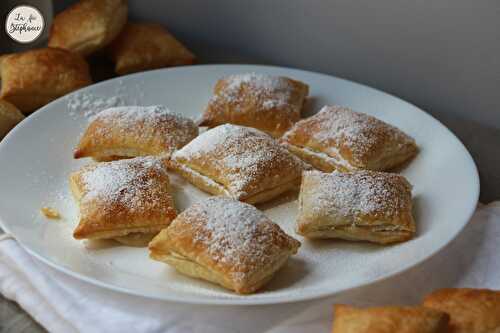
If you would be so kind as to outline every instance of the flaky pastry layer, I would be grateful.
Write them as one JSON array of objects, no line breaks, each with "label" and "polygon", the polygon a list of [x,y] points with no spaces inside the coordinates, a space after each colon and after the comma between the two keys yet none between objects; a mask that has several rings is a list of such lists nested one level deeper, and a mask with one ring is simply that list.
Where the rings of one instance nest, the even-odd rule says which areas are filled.
[{"label": "flaky pastry layer", "polygon": [[289,256],[297,252],[300,243],[283,232],[280,227],[272,222],[261,212],[252,206],[229,198],[221,197],[212,197],[203,201],[197,202],[179,215],[168,228],[161,231],[149,245],[150,253],[152,258],[169,264],[184,274],[216,283],[242,294],[254,292],[265,284],[285,263]]},{"label": "flaky pastry layer", "polygon": [[288,78],[251,73],[245,74],[234,75],[218,80],[214,88],[214,93],[201,119],[200,126],[215,127],[227,123],[256,128],[265,132],[274,137],[278,138],[295,123],[300,119],[302,109],[309,90],[308,84]]},{"label": "flaky pastry layer", "polygon": [[362,170],[344,173],[334,172],[329,174],[316,171],[304,171],[299,198],[299,211],[296,228],[297,233],[310,238],[339,238],[348,240],[369,241],[382,244],[405,241],[413,237],[416,230],[415,223],[412,215],[411,186],[405,178],[396,174]]},{"label": "flaky pastry layer", "polygon": [[[116,238],[123,243],[128,242],[133,242],[133,238],[140,238],[136,234],[156,234],[171,223],[176,215],[173,199],[169,192],[169,180],[163,160],[150,157],[145,157],[90,165],[86,166],[70,175],[70,187],[74,197],[79,206],[80,216],[78,225],[74,231],[73,236],[77,239],[105,239]],[[130,234],[131,237],[121,238]]]},{"label": "flaky pastry layer", "polygon": [[66,49],[85,56],[89,55],[107,46],[120,32],[123,28],[127,20],[128,6],[126,0],[83,0],[78,2],[56,15],[52,23],[49,37],[48,46]]},{"label": "flaky pastry layer", "polygon": [[170,167],[196,186],[209,193],[228,196],[244,202],[256,203],[269,200],[297,186],[304,168],[304,163],[284,148],[275,140],[261,131],[247,127],[226,124],[209,130],[200,135],[184,147],[173,154],[169,163]]},{"label": "flaky pastry layer", "polygon": [[361,169],[384,171],[393,169],[414,157],[419,151],[414,139],[395,127],[367,114],[356,112],[348,108],[336,106],[325,106],[316,114],[298,122],[288,131],[284,134],[281,140],[289,149],[321,171],[330,172],[334,169],[341,171]]}]

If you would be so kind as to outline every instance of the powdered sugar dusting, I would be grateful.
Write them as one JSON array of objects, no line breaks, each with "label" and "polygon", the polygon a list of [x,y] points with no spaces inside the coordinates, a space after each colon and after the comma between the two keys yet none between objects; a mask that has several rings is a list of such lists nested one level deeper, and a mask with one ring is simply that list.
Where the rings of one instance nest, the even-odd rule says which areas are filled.
[{"label": "powdered sugar dusting", "polygon": [[108,108],[116,106],[125,105],[126,103],[124,97],[118,95],[107,98],[103,97],[99,97],[91,94],[77,93],[68,97],[67,105],[70,111],[70,114],[75,115],[78,113],[83,113],[84,116],[88,118],[93,116],[97,114],[101,111]]},{"label": "powdered sugar dusting", "polygon": [[199,136],[182,149],[174,153],[173,158],[191,160],[196,159],[206,164],[210,163],[211,167],[224,173],[224,177],[229,181],[228,187],[229,191],[237,196],[246,194],[250,183],[262,178],[271,170],[279,166],[299,175],[302,169],[302,163],[299,159],[292,155],[272,138],[261,131],[251,128],[229,124],[225,124],[210,130]]},{"label": "powdered sugar dusting", "polygon": [[95,126],[94,130],[104,137],[109,136],[113,136],[118,131],[126,135],[134,135],[135,137],[142,138],[147,142],[152,142],[153,139],[161,142],[162,148],[171,151],[182,147],[198,135],[198,128],[194,121],[179,114],[170,111],[167,107],[160,105],[154,106],[129,106],[115,107],[104,110],[89,119],[92,122],[97,122],[100,126]]},{"label": "powdered sugar dusting", "polygon": [[211,259],[225,266],[231,267],[233,279],[240,280],[253,270],[271,263],[272,257],[284,251],[294,252],[299,243],[288,236],[275,224],[260,211],[251,205],[223,197],[211,197],[192,206],[182,214],[197,216],[193,220],[197,224],[192,226],[196,229],[193,240],[196,243],[201,243],[205,246]]},{"label": "powdered sugar dusting", "polygon": [[150,194],[157,187],[158,177],[151,177],[157,173],[167,181],[167,183],[163,185],[168,187],[168,177],[166,169],[161,161],[153,157],[140,157],[138,158],[102,163],[88,167],[81,173],[81,179],[85,189],[82,201],[91,201],[97,199],[109,204],[122,204],[130,211],[144,209],[147,204],[150,207],[154,206],[157,200],[162,199]]},{"label": "powdered sugar dusting", "polygon": [[[116,106],[135,105],[141,104],[144,97],[143,87],[142,86],[144,82],[140,81],[130,88],[125,87],[123,80],[119,79],[114,87],[114,91],[112,95],[105,96],[79,91],[73,93],[65,97],[70,115],[75,117],[78,115],[82,115],[87,118],[94,116],[103,110]],[[133,94],[129,92],[133,90]]]},{"label": "powdered sugar dusting", "polygon": [[307,193],[307,198],[302,199],[315,204],[312,205],[320,212],[327,210],[334,210],[334,212],[329,212],[346,216],[371,215],[392,217],[397,215],[401,211],[407,211],[411,206],[411,185],[401,176],[397,174],[377,172],[373,171],[358,171],[347,173],[334,172],[332,173],[324,173],[317,171],[308,171],[304,173],[304,182],[314,182],[314,191]]},{"label": "powdered sugar dusting", "polygon": [[166,107],[161,105],[156,105],[154,106],[125,106],[108,108],[95,115],[90,118],[90,121],[98,120],[106,123],[110,123],[123,128],[128,128],[142,122],[147,127],[154,127],[162,122],[169,121],[174,121],[181,128],[191,127],[196,126],[192,120],[170,110]]},{"label": "powdered sugar dusting", "polygon": [[285,137],[293,135],[294,129],[299,128],[305,124],[315,124],[310,136],[321,145],[326,153],[330,153],[335,156],[341,147],[349,149],[355,164],[363,164],[368,154],[374,151],[375,147],[390,142],[396,145],[403,145],[415,141],[397,128],[366,114],[355,112],[347,108],[336,106],[325,106],[315,115],[296,124],[294,128]]},{"label": "powdered sugar dusting", "polygon": [[[211,99],[211,103],[230,103],[233,107],[233,111],[238,112],[243,110],[244,102],[250,98],[255,101],[258,101],[261,110],[267,110],[280,107],[291,107],[290,111],[295,111],[295,107],[290,104],[291,92],[293,88],[291,84],[286,78],[282,77],[273,76],[254,73],[241,74],[229,76],[223,79],[228,84],[222,89]],[[242,90],[244,90],[245,94],[241,94]]]}]

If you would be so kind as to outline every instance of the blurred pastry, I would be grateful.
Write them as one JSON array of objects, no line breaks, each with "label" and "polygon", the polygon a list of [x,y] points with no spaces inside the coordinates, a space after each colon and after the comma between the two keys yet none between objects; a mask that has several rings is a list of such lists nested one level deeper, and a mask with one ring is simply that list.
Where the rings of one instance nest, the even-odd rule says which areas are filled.
[{"label": "blurred pastry", "polygon": [[261,131],[247,127],[226,124],[207,131],[173,154],[169,166],[197,187],[209,193],[226,196],[249,203],[257,203],[270,200],[291,189],[298,187],[304,163],[291,154],[275,140]]},{"label": "blurred pastry", "polygon": [[85,56],[89,55],[105,47],[118,35],[125,25],[127,20],[128,5],[126,0],[81,0],[55,16],[52,24],[48,43],[49,47],[57,47],[73,51]]},{"label": "blurred pastry", "polygon": [[395,306],[389,306],[365,308],[361,308],[345,305],[336,305],[335,308],[333,328],[332,333],[447,333],[449,317],[446,313],[439,311],[423,307]]},{"label": "blurred pastry", "polygon": [[14,54],[7,55],[2,61],[2,65],[0,69],[2,81],[2,87],[0,93],[0,98],[9,101],[24,113],[30,113],[59,97],[92,83],[88,66],[85,60],[79,55],[66,50],[51,48],[42,48]]},{"label": "blurred pastry", "polygon": [[173,200],[169,192],[169,178],[163,160],[152,157],[137,157],[139,158],[88,165],[70,175],[70,184],[73,195],[79,205],[80,215],[79,223],[72,236],[77,239],[114,239],[124,243],[138,245],[138,241],[142,240],[141,245],[145,246],[160,230],[168,226],[176,216]]},{"label": "blurred pastry", "polygon": [[120,75],[153,69],[171,66],[186,65],[194,63],[195,57],[189,50],[169,33],[165,28],[158,24],[146,23],[128,23],[119,35],[108,48],[108,52],[111,58],[115,63],[115,72]]},{"label": "blurred pastry", "polygon": [[368,241],[383,244],[404,241],[413,237],[416,229],[412,213],[411,186],[403,176],[397,174],[371,171],[355,171],[347,173],[334,172],[329,174],[318,171],[304,171],[299,197],[299,213],[297,219],[297,233],[309,238],[337,238],[358,241]]},{"label": "blurred pastry", "polygon": [[272,278],[275,273],[283,266],[291,255],[296,253],[300,245],[298,241],[287,235],[281,228],[253,206],[223,197],[212,197],[194,204],[179,215],[169,227],[160,232],[149,245],[151,258],[167,263],[183,274],[215,283],[242,294],[252,293],[259,289]]},{"label": "blurred pastry", "polygon": [[217,81],[214,90],[214,95],[210,100],[200,122],[200,126],[214,127],[222,124],[229,123],[256,128],[265,132],[274,137],[279,137],[300,119],[303,106],[309,89],[307,84],[289,78],[251,73],[228,76]]},{"label": "blurred pastry", "polygon": [[0,100],[0,140],[14,127],[21,121],[25,118],[23,115],[15,106],[8,102],[4,100]]},{"label": "blurred pastry", "polygon": [[484,289],[455,288],[457,289],[445,289],[437,290],[424,298],[423,306],[446,312],[450,315],[450,329],[449,333],[500,333],[500,291]]},{"label": "blurred pastry", "polygon": [[103,161],[140,156],[155,155],[170,156],[174,151],[183,147],[198,135],[198,128],[192,120],[175,113],[164,106],[159,105],[146,107],[136,106],[113,107],[100,112],[94,116],[74,152],[74,158],[91,157],[99,161]]},{"label": "blurred pastry", "polygon": [[[4,58],[5,60],[7,56],[11,54],[10,53],[8,54],[4,54],[0,55],[0,76],[1,74],[1,69],[3,62]],[[1,80],[1,75],[0,78]]]},{"label": "blurred pastry", "polygon": [[295,124],[283,137],[281,141],[289,150],[317,169],[326,172],[330,172],[336,169],[342,171],[361,169],[377,170],[382,171],[389,170],[414,157],[418,151],[414,139],[395,127],[367,114],[355,112],[347,108],[335,106],[325,106],[316,114]]}]

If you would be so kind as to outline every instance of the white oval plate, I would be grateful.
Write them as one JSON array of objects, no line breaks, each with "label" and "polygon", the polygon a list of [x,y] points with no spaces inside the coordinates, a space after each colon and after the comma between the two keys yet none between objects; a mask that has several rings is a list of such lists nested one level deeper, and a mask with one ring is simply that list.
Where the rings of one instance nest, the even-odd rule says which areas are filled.
[{"label": "white oval plate", "polygon": [[[12,234],[31,254],[52,266],[75,277],[106,288],[142,296],[172,301],[203,304],[264,304],[289,302],[322,297],[371,283],[392,276],[418,264],[444,247],[460,232],[474,211],[479,193],[479,181],[475,164],[466,149],[450,131],[429,115],[416,107],[395,97],[365,86],[330,76],[293,69],[250,65],[207,65],[158,70],[122,77],[97,84],[76,92],[105,97],[120,95],[121,102],[143,105],[163,104],[176,111],[195,118],[204,110],[216,79],[229,74],[254,72],[288,76],[309,83],[311,100],[307,107],[309,115],[326,104],[339,104],[373,115],[400,128],[415,138],[421,150],[418,156],[401,172],[413,185],[414,214],[418,228],[418,234],[414,240],[391,246],[380,246],[364,243],[352,243],[332,240],[310,242],[296,235],[293,230],[296,207],[296,201],[268,204],[265,213],[303,243],[299,252],[277,275],[262,292],[247,296],[239,296],[214,285],[182,276],[164,264],[150,260],[146,248],[131,248],[104,242],[98,246],[75,240],[70,236],[77,221],[77,211],[68,191],[67,174],[89,161],[76,161],[72,159],[72,151],[88,121],[83,112],[70,111],[67,101],[75,99],[70,95],[51,103],[29,117],[11,132],[0,145],[0,223],[3,229]],[[173,177],[176,203],[180,211],[193,202],[206,195],[177,177]],[[64,218],[60,221],[52,221],[43,217],[39,211],[42,206],[51,206],[59,210]]]}]

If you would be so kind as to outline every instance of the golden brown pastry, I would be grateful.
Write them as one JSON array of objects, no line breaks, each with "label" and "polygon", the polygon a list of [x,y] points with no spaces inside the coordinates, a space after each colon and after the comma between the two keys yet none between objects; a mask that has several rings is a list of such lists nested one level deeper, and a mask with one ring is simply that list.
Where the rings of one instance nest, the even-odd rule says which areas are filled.
[{"label": "golden brown pastry", "polygon": [[161,155],[167,157],[173,152],[185,145],[198,135],[198,128],[192,120],[181,115],[174,113],[164,106],[159,105],[145,107],[135,106],[113,107],[98,113],[91,121],[74,152],[74,158],[92,157],[98,161],[104,161],[123,158],[152,155]]},{"label": "golden brown pastry", "polygon": [[446,312],[450,315],[450,333],[500,333],[500,291],[481,289],[458,288],[456,289],[444,289],[438,290],[425,297],[423,306]]},{"label": "golden brown pastry", "polygon": [[334,172],[329,174],[318,171],[304,171],[299,197],[299,213],[297,219],[297,233],[309,238],[338,238],[357,241],[368,241],[383,244],[404,241],[413,237],[416,228],[412,214],[411,186],[405,178],[399,174],[363,170],[346,173]]},{"label": "golden brown pastry", "polygon": [[139,158],[88,165],[70,175],[70,184],[73,195],[79,205],[80,213],[79,223],[73,234],[75,239],[114,239],[127,244],[132,244],[139,239],[146,239],[145,244],[162,229],[168,226],[176,216],[173,200],[169,192],[169,180],[163,160],[152,157],[137,157]]},{"label": "golden brown pastry", "polygon": [[289,150],[317,169],[326,172],[330,172],[336,169],[343,171],[362,169],[377,170],[382,171],[392,169],[417,155],[418,149],[413,139],[397,128],[366,114],[355,112],[347,108],[335,106],[324,106],[316,115],[298,122],[284,135],[281,141]]},{"label": "golden brown pastry", "polygon": [[213,282],[241,294],[246,294],[254,292],[260,288],[271,279],[276,272],[283,266],[291,255],[296,253],[300,245],[298,241],[289,236],[261,212],[253,206],[223,197],[212,197],[203,201],[196,203],[180,214],[169,227],[160,232],[149,245],[151,258],[167,263],[183,274]]},{"label": "golden brown pastry", "polygon": [[416,307],[391,306],[364,308],[358,308],[346,305],[336,305],[333,327],[332,333],[446,333],[449,319],[449,317],[446,313],[428,308],[415,306]]},{"label": "golden brown pastry", "polygon": [[21,121],[25,118],[23,115],[15,106],[8,102],[4,100],[0,100],[0,140],[14,127]]},{"label": "golden brown pastry", "polygon": [[120,32],[126,24],[128,8],[126,0],[81,0],[75,4],[55,16],[52,24],[48,43],[49,47],[57,47],[73,51],[85,56],[103,48],[109,44]]},{"label": "golden brown pastry", "polygon": [[8,55],[3,59],[1,68],[2,88],[0,94],[0,98],[9,101],[24,113],[29,113],[57,98],[92,83],[87,63],[82,57],[77,54],[62,49],[48,48],[44,48]]},{"label": "golden brown pastry", "polygon": [[222,195],[250,203],[258,203],[272,199],[280,194],[297,187],[300,181],[303,164],[300,160],[291,154],[276,141],[265,133],[252,128],[227,124],[207,131],[173,154],[169,166],[197,187],[207,192],[218,195]]},{"label": "golden brown pastry", "polygon": [[1,78],[1,69],[3,62],[3,60],[5,60],[7,56],[11,55],[9,54],[3,54],[1,55],[0,56],[0,80]]},{"label": "golden brown pastry", "polygon": [[229,123],[256,128],[265,132],[274,137],[279,137],[300,119],[301,111],[309,90],[308,85],[290,78],[251,73],[225,77],[217,81],[214,89],[214,93],[201,119],[200,126],[214,127],[222,124]]},{"label": "golden brown pastry", "polygon": [[158,24],[142,23],[128,23],[118,37],[113,41],[108,50],[108,52],[115,63],[115,72],[121,75],[141,71],[171,66],[186,65],[194,63],[195,57],[190,51],[170,34],[165,28]]}]

